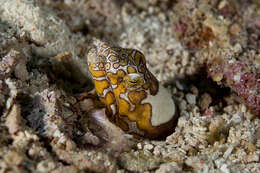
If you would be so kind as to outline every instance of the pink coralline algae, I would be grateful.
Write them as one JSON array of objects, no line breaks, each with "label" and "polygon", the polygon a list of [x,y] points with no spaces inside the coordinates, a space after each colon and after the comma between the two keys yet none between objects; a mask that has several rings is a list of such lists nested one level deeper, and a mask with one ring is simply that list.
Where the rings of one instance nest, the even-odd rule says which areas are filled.
[{"label": "pink coralline algae", "polygon": [[[260,69],[256,68],[257,67],[252,67],[252,64],[248,63],[245,61],[233,60],[229,60],[221,59],[221,61],[216,60],[209,63],[208,64],[208,72],[209,74],[215,81],[220,82],[220,81],[225,85],[230,87],[232,91],[236,93],[251,110],[258,116],[260,116]],[[221,76],[219,77],[214,77],[216,76]]]},{"label": "pink coralline algae", "polygon": [[[255,4],[247,1],[237,4],[232,1],[209,1],[213,4],[205,3],[198,3],[196,5],[189,1],[180,1],[174,6],[175,14],[171,19],[173,23],[174,37],[179,40],[182,45],[189,51],[197,57],[196,61],[197,61],[201,64],[206,64],[208,76],[220,85],[230,88],[244,104],[248,106],[259,118],[260,115],[260,79],[259,54],[260,22],[258,13],[252,11],[259,11]],[[244,10],[239,10],[243,7]]]}]

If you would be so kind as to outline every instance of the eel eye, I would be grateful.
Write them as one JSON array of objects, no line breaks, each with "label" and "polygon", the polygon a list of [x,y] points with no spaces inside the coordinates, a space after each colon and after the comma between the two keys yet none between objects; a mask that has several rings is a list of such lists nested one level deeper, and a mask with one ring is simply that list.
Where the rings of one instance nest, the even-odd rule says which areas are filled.
[{"label": "eel eye", "polygon": [[123,81],[123,85],[124,83],[125,88],[132,90],[135,90],[139,88],[144,84],[144,80],[142,76],[140,74],[136,73],[132,73],[130,74],[126,74],[128,75],[124,76]]}]

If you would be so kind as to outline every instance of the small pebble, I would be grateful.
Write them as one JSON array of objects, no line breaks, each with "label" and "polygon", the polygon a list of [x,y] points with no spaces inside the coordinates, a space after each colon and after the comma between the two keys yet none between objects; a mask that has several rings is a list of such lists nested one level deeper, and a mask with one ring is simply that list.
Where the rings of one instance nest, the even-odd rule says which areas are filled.
[{"label": "small pebble", "polygon": [[213,81],[218,82],[222,80],[223,78],[223,74],[222,73],[218,73],[212,76]]},{"label": "small pebble", "polygon": [[234,148],[234,146],[230,146],[225,152],[223,156],[224,159],[227,159],[232,152]]},{"label": "small pebble", "polygon": [[55,167],[55,165],[53,161],[49,160],[44,160],[40,162],[37,164],[37,170],[40,172],[48,172],[54,169]]},{"label": "small pebble", "polygon": [[155,147],[151,144],[148,144],[144,145],[144,150],[151,150]]},{"label": "small pebble", "polygon": [[4,157],[4,159],[8,164],[13,165],[21,165],[25,158],[23,157],[24,156],[15,151],[8,151],[8,152]]},{"label": "small pebble", "polygon": [[199,100],[199,107],[203,110],[207,109],[211,103],[212,102],[212,98],[211,97],[208,93],[203,93],[205,94],[202,94]]},{"label": "small pebble", "polygon": [[181,100],[180,104],[179,105],[180,110],[183,111],[187,109],[187,102],[185,100]]},{"label": "small pebble", "polygon": [[230,173],[230,171],[227,166],[226,164],[223,164],[220,169],[223,173]]},{"label": "small pebble", "polygon": [[245,162],[249,163],[252,162],[259,162],[260,159],[258,154],[250,154],[252,155],[247,155],[245,159]]},{"label": "small pebble", "polygon": [[76,147],[76,143],[75,145],[74,141],[70,140],[67,140],[66,143],[66,150],[69,151],[74,150]]},{"label": "small pebble", "polygon": [[238,114],[234,114],[232,118],[233,123],[238,124],[241,122],[242,122],[243,118],[241,117],[243,116],[242,113],[236,113]]},{"label": "small pebble", "polygon": [[96,136],[89,132],[88,132],[84,134],[83,139],[86,143],[89,143],[96,146],[96,145],[100,144],[100,139]]},{"label": "small pebble", "polygon": [[137,147],[140,151],[142,149],[142,145],[143,144],[139,143],[138,142]]},{"label": "small pebble", "polygon": [[196,96],[193,94],[189,93],[185,95],[185,97],[188,103],[194,105],[196,104]]},{"label": "small pebble", "polygon": [[233,36],[237,36],[238,37],[240,35],[241,29],[239,25],[235,23],[236,24],[231,25],[230,30],[229,28],[229,33]]},{"label": "small pebble", "polygon": [[161,151],[160,153],[160,148],[162,147],[156,146],[155,145],[153,152],[154,155],[156,156],[160,155]]},{"label": "small pebble", "polygon": [[196,86],[192,85],[190,89],[190,90],[192,93],[193,94],[197,96],[198,96],[199,92],[199,91]]},{"label": "small pebble", "polygon": [[184,56],[182,59],[182,62],[181,62],[183,66],[186,66],[187,65],[189,61],[189,57],[188,56]]},{"label": "small pebble", "polygon": [[176,87],[180,90],[184,90],[184,86],[182,85],[180,81],[176,80]]},{"label": "small pebble", "polygon": [[172,90],[172,94],[176,94],[177,92],[177,88],[175,86]]}]

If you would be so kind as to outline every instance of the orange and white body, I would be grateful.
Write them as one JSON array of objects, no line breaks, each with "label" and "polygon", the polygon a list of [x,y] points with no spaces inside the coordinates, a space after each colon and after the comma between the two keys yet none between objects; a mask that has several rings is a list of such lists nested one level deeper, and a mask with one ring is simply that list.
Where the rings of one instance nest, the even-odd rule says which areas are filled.
[{"label": "orange and white body", "polygon": [[110,120],[128,133],[138,136],[151,138],[155,138],[167,135],[174,130],[174,122],[176,119],[176,108],[170,93],[163,87],[146,67],[146,61],[144,56],[140,51],[133,49],[126,49],[118,47],[111,47],[102,42],[97,42],[94,49],[91,49],[88,55],[88,64],[91,75],[95,85],[96,91],[100,99],[106,106],[106,113]]}]

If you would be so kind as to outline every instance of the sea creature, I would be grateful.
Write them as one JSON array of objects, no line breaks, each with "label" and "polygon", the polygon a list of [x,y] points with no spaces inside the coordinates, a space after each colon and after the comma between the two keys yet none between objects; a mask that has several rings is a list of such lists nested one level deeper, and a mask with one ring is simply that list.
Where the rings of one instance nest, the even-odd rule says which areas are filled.
[{"label": "sea creature", "polygon": [[99,42],[89,51],[88,58],[88,67],[96,89],[97,94],[101,102],[105,104],[106,109],[106,113],[110,121],[112,122],[128,133],[138,137],[156,138],[165,136],[174,130],[174,123],[177,117],[175,105],[170,93],[162,86],[150,71],[146,68],[146,60],[144,56],[140,51],[133,49],[128,49],[117,47],[112,47],[103,42]]}]

